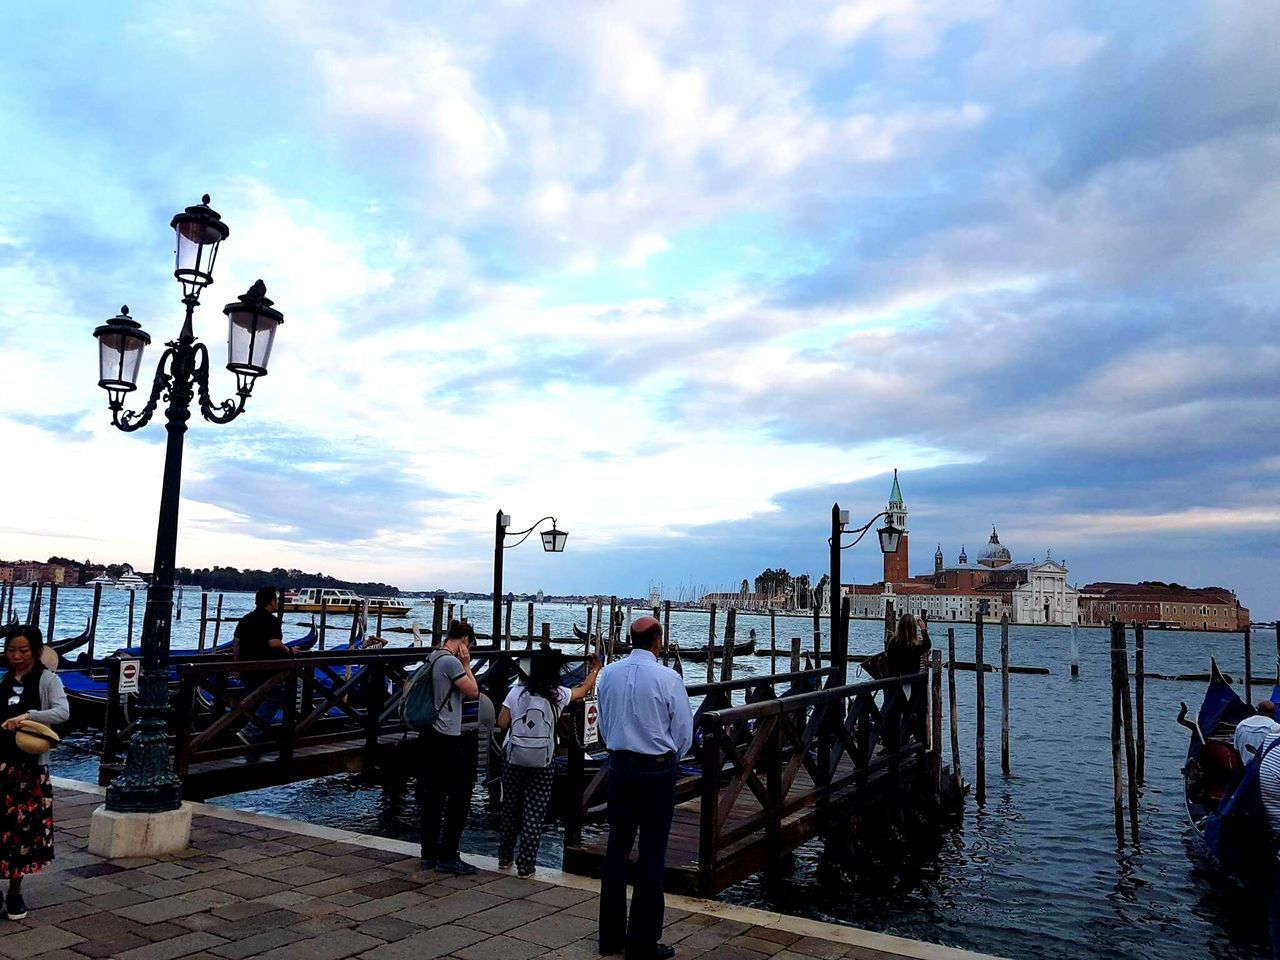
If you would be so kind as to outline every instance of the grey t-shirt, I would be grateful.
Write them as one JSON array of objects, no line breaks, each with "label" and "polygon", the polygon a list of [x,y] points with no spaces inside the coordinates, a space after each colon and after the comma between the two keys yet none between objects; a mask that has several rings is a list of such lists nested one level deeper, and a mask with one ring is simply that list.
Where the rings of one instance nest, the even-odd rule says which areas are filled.
[{"label": "grey t-shirt", "polygon": [[462,716],[462,695],[454,683],[466,673],[459,659],[451,653],[442,651],[433,655],[432,680],[434,702],[440,705],[434,728],[437,732],[447,735],[457,736],[461,734]]}]

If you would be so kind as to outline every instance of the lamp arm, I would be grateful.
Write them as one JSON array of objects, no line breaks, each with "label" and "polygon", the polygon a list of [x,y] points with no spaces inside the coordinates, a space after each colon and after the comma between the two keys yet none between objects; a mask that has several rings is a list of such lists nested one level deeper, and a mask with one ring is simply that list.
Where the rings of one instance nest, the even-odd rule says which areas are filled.
[{"label": "lamp arm", "polygon": [[848,549],[856,545],[865,535],[868,530],[879,520],[889,516],[888,511],[882,511],[874,516],[863,526],[854,530],[840,532],[847,532],[851,534],[856,533],[857,537],[851,542],[847,544],[841,545],[840,549]]},{"label": "lamp arm", "polygon": [[196,353],[196,361],[194,371],[194,378],[198,387],[200,408],[202,414],[205,419],[218,424],[224,424],[234,420],[244,409],[250,391],[243,388],[237,390],[237,400],[228,399],[216,404],[209,400],[209,362],[208,351],[204,343],[197,343],[193,346]]},{"label": "lamp arm", "polygon": [[[138,412],[124,409],[123,398],[109,401],[109,408],[112,414],[112,424],[123,432],[133,432],[145,426],[151,419],[158,405],[160,398],[169,388],[172,382],[172,370],[173,350],[170,346],[162,353],[158,362],[151,392],[145,406]],[[167,364],[171,372],[164,372]]]},{"label": "lamp arm", "polygon": [[[536,530],[539,525],[549,519],[553,521],[553,527],[555,526],[556,518],[548,515],[542,518],[530,527],[525,530],[504,535],[503,549],[511,549],[520,545]],[[506,537],[521,537],[514,543],[508,544],[504,541]]]}]

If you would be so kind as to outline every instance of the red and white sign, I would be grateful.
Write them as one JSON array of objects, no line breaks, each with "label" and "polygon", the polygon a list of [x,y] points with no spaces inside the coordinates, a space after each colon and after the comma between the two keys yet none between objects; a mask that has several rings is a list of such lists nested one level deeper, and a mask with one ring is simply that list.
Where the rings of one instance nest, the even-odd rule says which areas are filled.
[{"label": "red and white sign", "polygon": [[599,715],[598,702],[595,697],[585,700],[583,742],[584,746],[590,747],[599,741]]},{"label": "red and white sign", "polygon": [[118,690],[120,694],[137,693],[139,688],[140,664],[137,659],[122,659],[120,665]]}]

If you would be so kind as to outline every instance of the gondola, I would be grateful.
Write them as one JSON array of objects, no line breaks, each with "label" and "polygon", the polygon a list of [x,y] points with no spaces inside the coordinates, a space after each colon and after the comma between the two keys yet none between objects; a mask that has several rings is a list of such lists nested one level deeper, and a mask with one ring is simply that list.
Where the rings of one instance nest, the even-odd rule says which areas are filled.
[{"label": "gondola", "polygon": [[[1256,713],[1253,707],[1241,700],[1212,660],[1209,684],[1195,721],[1187,720],[1188,706],[1183,702],[1177,721],[1191,732],[1187,758],[1183,769],[1186,809],[1191,826],[1206,856],[1223,875],[1245,885],[1252,883],[1263,864],[1257,861],[1256,853],[1270,851],[1267,822],[1256,783],[1261,759],[1257,755],[1244,765],[1232,742],[1237,724]],[[1271,697],[1280,697],[1280,686]]]},{"label": "gondola", "polygon": [[88,643],[93,634],[93,628],[92,617],[86,623],[85,629],[78,635],[60,640],[52,640],[48,645],[61,657],[80,648]]},{"label": "gondola", "polygon": [[[704,646],[682,649],[680,654],[683,660],[691,662],[707,662],[709,647]],[[754,636],[750,636],[745,641],[733,643],[732,651],[735,658],[742,656],[754,654],[756,640]],[[724,657],[725,646],[717,646],[710,649],[714,652],[716,658]]]}]

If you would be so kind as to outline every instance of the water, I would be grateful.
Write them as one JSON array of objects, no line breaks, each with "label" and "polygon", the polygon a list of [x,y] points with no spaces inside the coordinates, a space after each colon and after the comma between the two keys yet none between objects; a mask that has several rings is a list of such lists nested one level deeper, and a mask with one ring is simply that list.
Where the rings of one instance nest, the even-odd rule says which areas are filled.
[{"label": "water", "polygon": [[[1260,904],[1212,877],[1198,857],[1185,818],[1180,770],[1188,738],[1174,720],[1181,700],[1197,708],[1204,684],[1147,680],[1147,783],[1140,803],[1141,846],[1117,850],[1112,826],[1108,632],[1100,629],[1079,630],[1080,680],[1070,680],[1070,630],[1015,626],[1010,633],[1011,663],[1049,667],[1050,676],[1014,675],[1011,679],[1012,776],[1001,777],[999,763],[999,676],[987,674],[988,802],[983,811],[967,796],[963,823],[942,835],[935,857],[885,877],[845,876],[816,842],[798,852],[797,872],[780,894],[770,894],[759,881],[747,881],[721,895],[724,900],[1010,957],[1076,958],[1261,957],[1267,954],[1265,921]],[[411,792],[364,785],[353,778],[330,779],[220,799],[219,803],[400,839],[416,840],[416,811]],[[1147,635],[1147,671],[1170,674],[1207,671],[1211,654],[1239,682],[1243,672],[1240,635],[1153,631]],[[966,781],[973,782],[975,673],[957,674],[962,766]],[[493,854],[497,821],[478,790],[464,848]],[[98,650],[118,646],[127,613],[127,594],[106,592]],[[59,636],[79,632],[92,594],[86,590],[62,590],[59,597]],[[568,636],[573,620],[585,626],[584,607],[538,605],[534,622],[550,621],[555,636]],[[706,615],[675,613],[672,636],[684,646],[706,641]],[[73,748],[59,754],[54,768],[64,775],[95,779],[96,764]],[[175,623],[175,645],[195,645],[200,600],[188,591],[182,623]],[[880,623],[853,621],[851,651],[872,653],[880,648]],[[811,648],[811,620],[778,617],[779,646],[800,635]],[[1275,660],[1269,634],[1255,639],[1255,669],[1268,674]],[[958,660],[973,660],[973,626],[955,625]],[[753,627],[767,645],[769,618],[741,614],[738,619],[739,638]],[[466,604],[466,614],[480,632],[490,627],[487,603]],[[223,616],[245,612],[253,605],[250,594],[227,594]],[[986,660],[999,662],[999,625],[987,625]],[[559,865],[558,839],[550,830],[541,853],[544,864]],[[747,674],[767,672],[768,658],[740,658],[737,669]],[[399,624],[430,623],[430,602],[422,602]],[[513,629],[523,633],[524,610],[517,605]],[[936,626],[933,641],[945,649],[945,626]],[[706,676],[698,664],[686,674],[692,682]],[[286,638],[306,631],[297,626],[286,629]],[[286,624],[305,619],[288,614]]]}]

